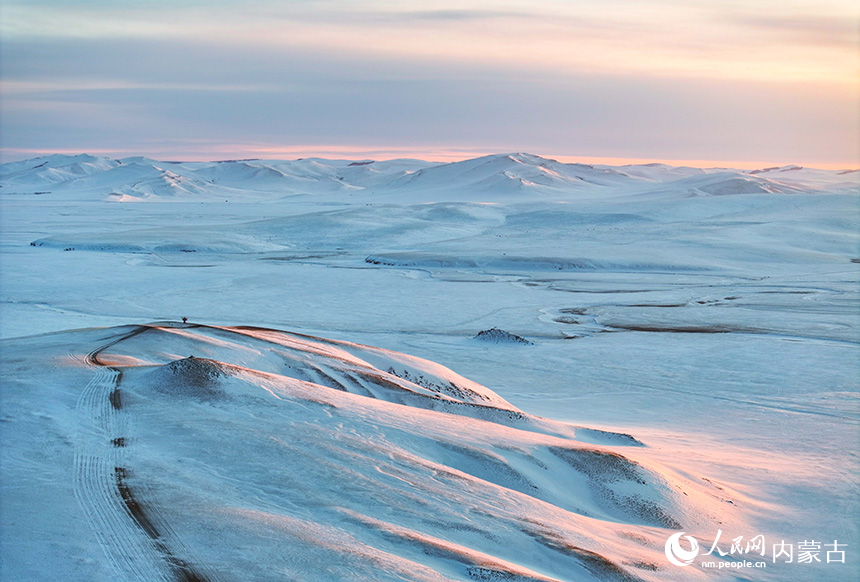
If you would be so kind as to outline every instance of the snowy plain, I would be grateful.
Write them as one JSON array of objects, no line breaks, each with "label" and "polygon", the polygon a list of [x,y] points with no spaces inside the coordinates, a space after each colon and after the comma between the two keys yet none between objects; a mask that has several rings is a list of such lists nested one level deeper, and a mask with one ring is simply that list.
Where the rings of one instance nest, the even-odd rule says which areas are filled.
[{"label": "snowy plain", "polygon": [[[510,153],[443,165],[416,160],[335,160],[178,162],[57,155],[0,165],[0,354],[2,358],[2,579],[97,580],[851,580],[860,576],[858,472],[860,343],[860,174],[786,166],[750,171],[645,165],[616,167],[564,164],[527,154]],[[699,540],[703,554],[715,543],[728,554],[734,538],[764,536],[766,554],[700,555],[690,566],[671,565],[663,550],[667,537],[681,531]],[[480,342],[475,334],[495,327],[530,342]],[[800,563],[799,543],[820,543],[820,562]],[[773,560],[773,545],[783,541],[794,548],[794,561]],[[846,563],[826,552],[837,541]],[[766,568],[738,567],[757,556]]]}]

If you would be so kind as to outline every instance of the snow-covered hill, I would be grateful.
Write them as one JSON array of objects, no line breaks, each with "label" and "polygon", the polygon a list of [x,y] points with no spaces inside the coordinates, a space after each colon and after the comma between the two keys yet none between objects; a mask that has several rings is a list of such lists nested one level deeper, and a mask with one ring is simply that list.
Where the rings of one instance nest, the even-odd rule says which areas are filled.
[{"label": "snow-covered hill", "polygon": [[[5,571],[19,579],[36,579],[47,567],[58,576],[92,580],[272,580],[282,572],[311,579],[648,580],[684,580],[661,565],[663,537],[676,529],[705,533],[718,523],[740,523],[742,494],[729,494],[711,483],[673,472],[652,459],[646,447],[629,435],[589,429],[527,415],[487,389],[431,362],[382,349],[261,328],[159,323],[53,334],[4,343],[4,354],[17,363],[5,376],[4,420],[7,424],[3,463],[5,514],[22,517],[4,525]],[[24,455],[26,437],[39,434],[38,456]],[[74,540],[74,553],[51,551],[68,537]],[[64,385],[64,390],[44,392],[45,385]],[[26,484],[40,481],[38,492]]]},{"label": "snow-covered hill", "polygon": [[590,195],[606,196],[632,189],[636,191],[655,189],[655,185],[680,181],[673,189],[678,192],[716,195],[760,193],[792,193],[813,189],[843,190],[857,187],[857,173],[805,169],[797,167],[757,170],[747,172],[721,169],[705,170],[671,167],[657,164],[617,167],[566,164],[524,153],[492,155],[453,163],[434,164],[417,160],[363,161],[304,159],[292,161],[244,160],[203,163],[160,162],[141,157],[116,160],[85,155],[71,156],[56,155],[0,165],[0,191],[4,194],[56,194],[72,191],[90,191],[94,196],[122,201],[146,199],[163,200],[215,199],[226,196],[261,197],[268,200],[282,195],[360,192],[375,199],[392,199],[397,202],[411,201],[508,201],[522,195],[560,199]]},{"label": "snow-covered hill", "polygon": [[[501,154],[449,164],[407,160],[255,160],[188,162],[54,155],[0,166],[0,472],[0,578],[12,580],[516,580],[728,580],[840,582],[856,574],[860,499],[856,444],[860,438],[857,367],[860,356],[860,174],[784,166],[753,171],[683,168],[656,164],[616,167],[563,164],[528,154]],[[781,540],[846,544],[846,563],[774,563],[770,550]],[[766,539],[766,568],[741,569],[735,556],[705,555],[711,546],[728,551],[737,537]],[[682,532],[699,540],[700,554],[690,567],[674,565],[665,555],[666,539]]]}]

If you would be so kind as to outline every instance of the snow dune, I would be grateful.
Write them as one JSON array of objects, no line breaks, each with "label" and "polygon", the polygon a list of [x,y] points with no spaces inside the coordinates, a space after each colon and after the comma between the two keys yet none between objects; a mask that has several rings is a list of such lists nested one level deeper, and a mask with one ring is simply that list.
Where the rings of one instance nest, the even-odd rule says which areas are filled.
[{"label": "snow dune", "polygon": [[[8,378],[17,394],[5,411],[7,421],[29,425],[31,401],[49,399],[48,412],[36,421],[52,449],[52,463],[41,466],[5,456],[6,510],[23,511],[32,493],[14,487],[38,477],[44,484],[40,513],[69,515],[54,531],[33,530],[24,523],[15,524],[8,543],[55,562],[57,571],[77,579],[125,579],[270,580],[284,575],[316,579],[511,580],[687,580],[662,565],[662,541],[674,530],[706,532],[716,521],[743,518],[711,483],[674,472],[649,457],[649,448],[629,435],[589,429],[536,417],[518,409],[490,390],[430,361],[378,348],[267,329],[158,323],[139,326],[74,331],[5,342],[4,353],[20,362],[38,360],[48,365],[28,378]],[[47,556],[65,527],[81,535],[78,555]],[[13,560],[7,569],[26,578],[35,562]],[[97,537],[79,530],[89,520]],[[62,477],[68,466],[74,475],[72,483]],[[78,397],[77,382],[84,382],[92,377]]]}]

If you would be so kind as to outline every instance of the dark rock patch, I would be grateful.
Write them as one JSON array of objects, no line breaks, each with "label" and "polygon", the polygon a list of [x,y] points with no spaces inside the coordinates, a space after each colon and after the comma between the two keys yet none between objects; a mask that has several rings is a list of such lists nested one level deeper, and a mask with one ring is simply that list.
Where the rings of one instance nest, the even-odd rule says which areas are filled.
[{"label": "dark rock patch", "polygon": [[227,367],[213,360],[191,357],[183,359],[176,360],[159,368],[152,372],[153,382],[159,392],[174,395],[190,397],[201,400],[212,400],[222,398],[226,396],[220,385],[220,379],[228,374]]},{"label": "dark rock patch", "polygon": [[500,329],[498,328],[492,328],[490,329],[479,332],[473,339],[489,343],[500,344],[517,344],[532,345],[534,343],[522,337]]}]

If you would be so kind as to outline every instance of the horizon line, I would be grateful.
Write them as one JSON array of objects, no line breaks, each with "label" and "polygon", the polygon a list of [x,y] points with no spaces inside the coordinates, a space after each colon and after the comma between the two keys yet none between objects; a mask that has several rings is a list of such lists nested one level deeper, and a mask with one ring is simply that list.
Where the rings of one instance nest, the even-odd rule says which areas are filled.
[{"label": "horizon line", "polygon": [[61,155],[88,155],[117,158],[142,156],[158,161],[189,162],[212,162],[238,160],[274,160],[295,161],[308,158],[353,160],[368,159],[375,161],[385,161],[397,159],[413,159],[435,163],[450,163],[494,155],[525,153],[561,163],[575,163],[611,166],[662,164],[674,167],[692,167],[706,169],[720,168],[748,170],[793,166],[813,169],[832,170],[860,170],[860,160],[853,164],[842,162],[798,162],[794,161],[703,159],[663,157],[611,156],[536,153],[529,149],[496,150],[482,149],[383,148],[341,146],[303,146],[283,147],[266,145],[262,146],[233,146],[165,148],[159,152],[142,148],[138,150],[114,148],[51,149],[35,148],[0,148],[0,164],[12,163],[54,154]]}]

